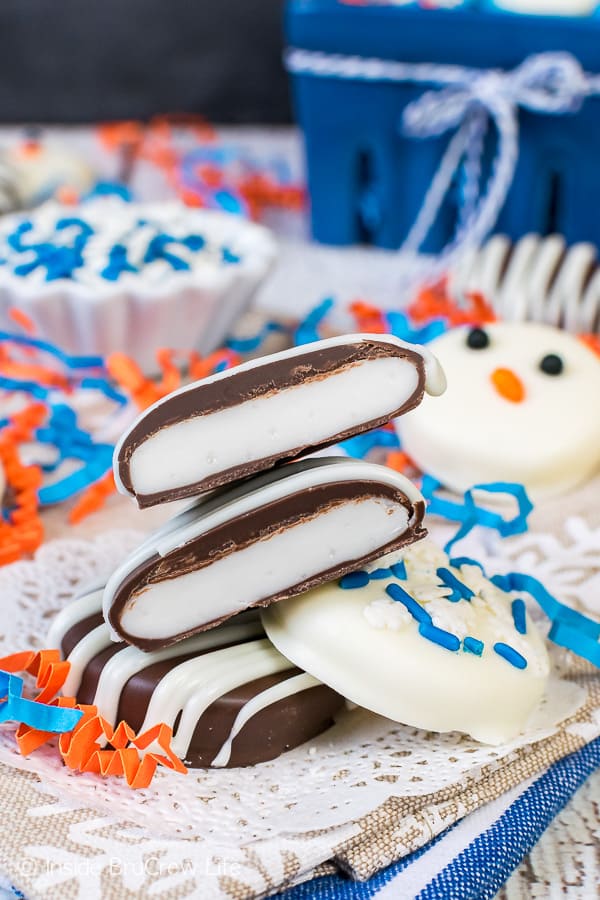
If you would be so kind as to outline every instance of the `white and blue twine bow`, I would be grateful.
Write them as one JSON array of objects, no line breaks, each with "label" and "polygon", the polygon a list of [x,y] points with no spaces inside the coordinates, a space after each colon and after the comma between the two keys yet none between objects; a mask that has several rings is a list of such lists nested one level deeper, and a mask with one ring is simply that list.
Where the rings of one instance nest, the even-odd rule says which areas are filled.
[{"label": "white and blue twine bow", "polygon": [[[548,52],[530,56],[513,70],[484,70],[454,65],[426,63],[406,63],[381,59],[331,54],[291,47],[285,55],[286,66],[292,74],[344,80],[429,85],[433,87],[403,108],[402,131],[408,136],[424,139],[454,132],[426,194],[420,211],[400,251],[410,258],[419,252],[457,175],[461,175],[463,204],[455,236],[428,270],[430,278],[441,274],[467,247],[478,247],[493,229],[512,183],[519,153],[519,109],[547,115],[561,115],[577,112],[587,98],[600,95],[600,75],[586,73],[576,58],[567,52]],[[491,122],[497,131],[497,151],[490,176],[483,187],[481,167],[485,137]]]}]

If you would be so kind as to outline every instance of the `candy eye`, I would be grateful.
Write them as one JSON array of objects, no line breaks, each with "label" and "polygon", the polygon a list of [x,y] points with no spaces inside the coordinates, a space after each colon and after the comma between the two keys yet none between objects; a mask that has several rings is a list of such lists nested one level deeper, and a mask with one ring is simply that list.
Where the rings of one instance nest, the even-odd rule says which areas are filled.
[{"label": "candy eye", "polygon": [[564,370],[564,363],[561,357],[556,354],[547,354],[540,362],[539,367],[542,372],[551,376],[556,376],[561,374]]},{"label": "candy eye", "polygon": [[478,350],[486,349],[490,343],[490,339],[488,334],[483,328],[472,328],[469,332],[466,341],[467,346],[471,349]]}]

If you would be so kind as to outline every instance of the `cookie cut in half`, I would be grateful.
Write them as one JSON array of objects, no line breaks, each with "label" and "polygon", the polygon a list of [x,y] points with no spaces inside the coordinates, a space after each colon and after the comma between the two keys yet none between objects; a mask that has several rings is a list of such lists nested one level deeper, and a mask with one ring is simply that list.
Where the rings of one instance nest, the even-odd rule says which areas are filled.
[{"label": "cookie cut in half", "polygon": [[357,334],[324,340],[247,362],[177,390],[142,413],[122,438],[115,451],[114,470],[119,491],[133,495],[141,508],[196,495],[273,467],[277,463],[314,451],[386,423],[419,405],[425,392],[442,394],[446,383],[438,363],[426,348],[406,344],[393,336]]},{"label": "cookie cut in half", "polygon": [[212,627],[246,609],[265,605],[293,596],[350,571],[385,553],[423,537],[424,500],[418,490],[404,477],[386,467],[344,458],[325,458],[295,462],[214,493],[170,521],[119,566],[106,584],[103,603],[105,618],[118,638],[147,651],[161,648]]}]

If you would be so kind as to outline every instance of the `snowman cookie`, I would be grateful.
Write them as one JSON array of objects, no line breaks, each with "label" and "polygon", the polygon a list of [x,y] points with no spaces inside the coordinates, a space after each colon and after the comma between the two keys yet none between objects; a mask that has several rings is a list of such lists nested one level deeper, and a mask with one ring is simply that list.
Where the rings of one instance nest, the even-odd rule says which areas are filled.
[{"label": "snowman cookie", "polygon": [[462,731],[485,743],[496,744],[512,739],[524,729],[543,696],[550,669],[545,643],[528,617],[523,599],[507,595],[490,582],[473,560],[451,559],[427,539],[389,555],[338,580],[264,610],[261,617],[269,639],[284,656],[357,705],[404,724],[438,732]]},{"label": "snowman cookie", "polygon": [[550,326],[536,323],[498,323],[479,328],[455,328],[430,344],[447,374],[448,390],[433,403],[425,402],[395,423],[404,448],[418,466],[448,487],[461,493],[476,484],[503,481],[522,483],[535,499],[564,492],[589,478],[600,465],[600,359],[575,336]]}]

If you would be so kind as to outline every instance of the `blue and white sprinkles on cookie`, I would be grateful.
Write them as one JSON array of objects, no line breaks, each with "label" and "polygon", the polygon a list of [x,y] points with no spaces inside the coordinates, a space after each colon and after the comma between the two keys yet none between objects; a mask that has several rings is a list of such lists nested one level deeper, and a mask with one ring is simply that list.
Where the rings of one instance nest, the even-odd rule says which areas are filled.
[{"label": "blue and white sprinkles on cookie", "polygon": [[[498,640],[492,644],[491,650],[516,669],[526,669],[528,662],[521,637],[527,635],[526,603],[520,598],[509,601],[506,595],[485,578],[481,564],[467,557],[451,559],[428,542],[422,542],[405,550],[401,559],[382,567],[379,560],[375,569],[349,573],[340,580],[339,585],[343,590],[358,590],[376,581],[386,581],[384,592],[393,602],[402,604],[407,613],[418,625],[419,634],[427,640],[453,652],[466,652],[482,657],[486,648],[485,642],[472,633],[466,633],[468,621],[474,618],[462,609],[449,610],[444,608],[444,601],[457,605],[462,601],[488,604],[497,620]],[[408,622],[406,615],[389,615],[389,604],[384,596],[378,596],[365,607],[365,616],[373,627],[401,627]],[[506,613],[507,601],[509,605],[513,634]],[[499,595],[494,602],[493,592]],[[436,561],[446,563],[435,566]]]},{"label": "blue and white sprinkles on cookie", "polygon": [[[165,204],[148,208],[112,197],[95,200],[72,211],[52,201],[30,213],[6,218],[0,225],[0,272],[37,283],[68,280],[89,285],[126,284],[132,280],[142,278],[152,284],[160,284],[174,276],[208,266],[218,269],[238,265],[245,257],[235,238],[238,228],[236,219],[227,230],[228,215],[217,215],[211,221],[206,212],[193,210],[176,204]],[[208,223],[216,222],[216,229]]]},{"label": "blue and white sprinkles on cookie", "polygon": [[370,563],[360,570],[294,598],[273,604],[260,614],[269,638],[287,658],[356,704],[400,723],[432,731],[460,731],[486,743],[497,744],[514,739],[527,725],[545,692],[551,668],[545,640],[528,617],[519,591],[510,595],[486,578],[481,565],[468,558],[451,558],[427,538]]}]

